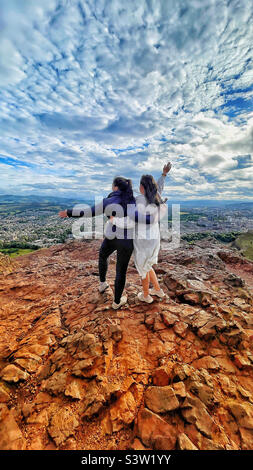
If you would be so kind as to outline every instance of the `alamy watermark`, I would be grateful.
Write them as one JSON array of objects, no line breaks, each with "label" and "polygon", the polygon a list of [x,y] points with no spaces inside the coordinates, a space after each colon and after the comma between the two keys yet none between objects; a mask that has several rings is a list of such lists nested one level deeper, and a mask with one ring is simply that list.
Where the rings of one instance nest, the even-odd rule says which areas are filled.
[{"label": "alamy watermark", "polygon": [[110,239],[116,238],[139,239],[155,239],[159,237],[164,240],[168,240],[168,249],[173,249],[179,247],[180,243],[180,204],[172,204],[171,217],[171,227],[169,227],[169,208],[167,204],[163,204],[160,206],[148,205],[146,206],[142,205],[128,204],[125,216],[123,207],[119,204],[110,204],[104,209],[101,200],[95,202],[93,208],[87,204],[75,205],[72,211],[72,216],[77,218],[72,225],[72,234],[75,239],[101,239],[105,236]]}]

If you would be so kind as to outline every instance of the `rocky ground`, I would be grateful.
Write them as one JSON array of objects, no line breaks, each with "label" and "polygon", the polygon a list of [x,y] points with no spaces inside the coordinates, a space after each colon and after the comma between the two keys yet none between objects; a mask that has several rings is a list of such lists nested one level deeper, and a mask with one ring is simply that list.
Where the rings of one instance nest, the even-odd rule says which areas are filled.
[{"label": "rocky ground", "polygon": [[[17,258],[13,269],[2,269],[0,280],[0,449],[16,450],[67,449],[71,450],[158,449],[181,449],[220,450],[253,449],[253,263],[243,258],[236,250],[209,240],[190,245],[182,242],[179,248],[172,252],[164,242],[160,253],[159,264],[155,267],[166,295],[164,300],[155,300],[151,305],[140,303],[136,297],[141,285],[132,260],[128,271],[126,289],[128,304],[115,312],[111,307],[113,290],[99,294],[97,259],[101,240],[83,241],[75,240],[67,244],[57,245]],[[113,289],[116,255],[112,255],[108,272],[108,280]]]}]

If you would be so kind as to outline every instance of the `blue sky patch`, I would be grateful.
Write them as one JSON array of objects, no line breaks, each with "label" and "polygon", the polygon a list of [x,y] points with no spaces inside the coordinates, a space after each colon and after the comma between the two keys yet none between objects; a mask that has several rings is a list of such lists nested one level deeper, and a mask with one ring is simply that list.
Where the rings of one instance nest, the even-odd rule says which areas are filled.
[{"label": "blue sky patch", "polygon": [[249,199],[253,193],[252,138],[253,104],[252,44],[253,4],[247,0],[200,0],[155,0],[131,0],[123,5],[117,0],[70,0],[38,0],[34,2],[12,0],[0,1],[0,194],[23,194],[60,195],[67,197],[100,196],[110,191],[113,176],[120,175],[130,178],[137,189],[142,174],[152,174],[158,179],[164,165],[168,160],[172,162],[172,170],[166,180],[164,194],[172,200],[211,199]]}]

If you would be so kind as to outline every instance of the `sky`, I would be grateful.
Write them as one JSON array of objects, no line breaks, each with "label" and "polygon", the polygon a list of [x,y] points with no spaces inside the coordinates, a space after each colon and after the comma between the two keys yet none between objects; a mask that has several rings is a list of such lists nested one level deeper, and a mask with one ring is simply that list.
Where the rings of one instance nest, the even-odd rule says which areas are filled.
[{"label": "sky", "polygon": [[244,0],[118,0],[0,0],[0,194],[26,195],[30,194],[69,197],[96,197],[110,193],[113,178],[120,175],[132,179],[134,188],[138,191],[141,174],[151,174],[158,179],[165,163],[171,160],[172,168],[165,184],[164,195],[173,200],[209,199],[242,200],[253,199],[253,2]]}]

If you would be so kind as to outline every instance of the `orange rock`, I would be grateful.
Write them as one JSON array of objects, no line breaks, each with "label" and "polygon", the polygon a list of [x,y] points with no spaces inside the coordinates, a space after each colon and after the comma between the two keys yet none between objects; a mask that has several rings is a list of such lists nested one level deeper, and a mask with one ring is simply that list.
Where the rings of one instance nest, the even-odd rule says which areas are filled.
[{"label": "orange rock", "polygon": [[178,316],[175,315],[169,312],[162,312],[162,318],[165,325],[169,327],[173,326],[178,320]]},{"label": "orange rock", "polygon": [[24,450],[26,447],[25,439],[14,417],[12,410],[8,410],[7,406],[3,404],[0,404],[0,450]]},{"label": "orange rock", "polygon": [[86,382],[83,381],[83,380],[75,378],[73,378],[67,385],[64,391],[65,395],[68,396],[72,397],[72,398],[81,400],[84,397],[87,386]]},{"label": "orange rock", "polygon": [[174,328],[175,333],[179,336],[183,338],[185,338],[186,334],[187,334],[188,324],[182,321],[177,321],[174,325],[173,330]]},{"label": "orange rock", "polygon": [[165,386],[161,387],[157,386],[153,386],[146,389],[144,394],[144,398],[146,407],[156,413],[165,413],[179,408],[179,402],[173,389],[171,386]]},{"label": "orange rock", "polygon": [[219,364],[216,359],[211,356],[205,356],[201,358],[194,361],[193,361],[192,365],[198,369],[205,368],[203,369],[212,370],[217,370],[220,368]]},{"label": "orange rock", "polygon": [[186,397],[186,390],[184,382],[177,382],[172,385],[174,390],[177,397],[184,398]]},{"label": "orange rock", "polygon": [[154,370],[152,377],[154,386],[155,385],[158,386],[164,386],[168,385],[171,377],[171,372],[166,366],[162,366]]},{"label": "orange rock", "polygon": [[253,405],[249,403],[238,403],[237,401],[233,400],[229,400],[227,403],[228,408],[236,420],[239,426],[243,427],[247,429],[253,430]]},{"label": "orange rock", "polygon": [[126,393],[122,394],[116,402],[111,405],[106,414],[103,418],[101,424],[105,434],[111,434],[112,432],[116,432],[133,422],[137,413],[137,405],[134,397],[132,393],[128,390]]},{"label": "orange rock", "polygon": [[178,436],[178,446],[180,450],[198,450],[198,449],[191,441],[187,436],[186,434],[182,433],[181,432]]},{"label": "orange rock", "polygon": [[1,374],[1,378],[6,381],[9,382],[15,382],[24,381],[28,379],[29,375],[28,373],[15,366],[14,364],[9,364],[11,365],[7,365],[2,371]]},{"label": "orange rock", "polygon": [[139,411],[137,419],[136,432],[138,437],[140,438],[144,445],[148,447],[151,446],[160,450],[161,449],[165,448],[169,450],[174,448],[176,443],[176,434],[177,436],[176,428],[168,423],[150,410],[144,408]]},{"label": "orange rock", "polygon": [[239,354],[235,354],[233,358],[235,365],[240,369],[252,370],[253,369],[253,365],[251,361],[246,357],[243,356]]},{"label": "orange rock", "polygon": [[53,439],[56,445],[60,445],[70,436],[74,434],[75,430],[79,425],[79,422],[77,418],[69,407],[65,407],[57,410],[53,415],[50,421],[50,424],[47,429],[50,435]]},{"label": "orange rock", "polygon": [[189,423],[194,423],[197,429],[208,438],[212,438],[212,428],[214,428],[214,422],[208,412],[202,401],[197,398],[192,398],[194,397],[187,396],[182,406],[182,414],[185,420]]},{"label": "orange rock", "polygon": [[0,403],[4,403],[9,401],[10,400],[10,396],[9,389],[5,385],[4,383],[0,383]]},{"label": "orange rock", "polygon": [[[236,449],[251,449],[253,390],[252,370],[253,352],[250,337],[253,333],[252,312],[253,263],[247,262],[233,248],[227,248],[209,239],[189,245],[183,239],[179,249],[171,250],[161,249],[159,265],[161,287],[171,296],[147,305],[136,301],[136,294],[141,284],[131,258],[125,289],[129,303],[117,312],[112,309],[116,254],[111,255],[106,279],[113,288],[101,295],[98,291],[98,256],[101,240],[84,241],[76,240],[40,250],[30,256],[20,256],[11,273],[0,276],[0,323],[0,399],[10,405],[15,402],[16,413],[3,408],[2,419],[5,446],[10,448],[43,449],[126,449],[132,446],[157,450],[195,447],[201,450]],[[242,279],[246,281],[242,290],[239,285]],[[231,271],[237,276],[228,276]]]},{"label": "orange rock", "polygon": [[137,438],[136,437],[130,447],[133,450],[147,450],[147,447],[144,446],[141,441]]},{"label": "orange rock", "polygon": [[34,438],[30,444],[29,449],[30,450],[44,450],[44,448],[43,439],[39,436],[38,436]]},{"label": "orange rock", "polygon": [[253,450],[253,434],[252,430],[246,429],[242,427],[240,427],[239,430],[240,435],[242,444],[242,450]]}]

